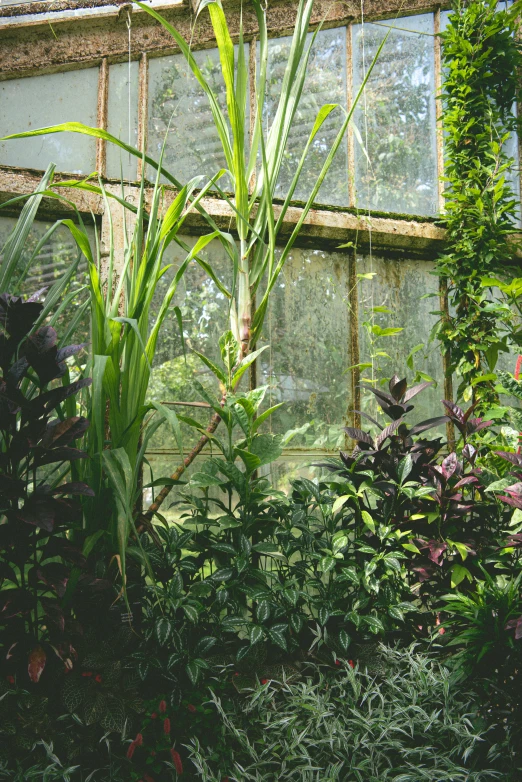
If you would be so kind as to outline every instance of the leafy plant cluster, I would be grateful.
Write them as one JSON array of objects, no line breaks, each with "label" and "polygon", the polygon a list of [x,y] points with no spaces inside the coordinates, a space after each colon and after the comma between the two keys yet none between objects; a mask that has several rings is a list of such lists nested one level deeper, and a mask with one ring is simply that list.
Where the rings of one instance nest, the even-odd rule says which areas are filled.
[{"label": "leafy plant cluster", "polygon": [[465,691],[453,689],[451,672],[412,648],[401,651],[382,646],[380,652],[384,675],[376,677],[344,664],[333,678],[310,666],[300,683],[267,681],[233,708],[225,708],[215,695],[212,700],[231,750],[230,765],[225,768],[210,759],[204,742],[192,741],[191,758],[202,782],[221,782],[224,771],[231,782],[286,780],[352,780],[359,782],[412,782],[442,780],[483,782],[500,778],[487,754],[485,726],[478,717],[473,699]]},{"label": "leafy plant cluster", "polygon": [[495,0],[458,1],[442,34],[444,81],[442,94],[445,155],[445,224],[447,231],[447,247],[438,261],[438,272],[448,289],[450,314],[441,321],[439,337],[450,359],[448,372],[456,372],[460,381],[457,395],[492,403],[496,396],[493,373],[499,353],[521,344],[520,334],[495,278],[505,281],[515,250],[513,235],[518,217],[518,207],[510,175],[515,161],[508,151],[508,141],[519,125],[512,107],[519,98],[519,75],[522,62],[522,51],[517,31],[520,3],[516,2],[507,10]]}]

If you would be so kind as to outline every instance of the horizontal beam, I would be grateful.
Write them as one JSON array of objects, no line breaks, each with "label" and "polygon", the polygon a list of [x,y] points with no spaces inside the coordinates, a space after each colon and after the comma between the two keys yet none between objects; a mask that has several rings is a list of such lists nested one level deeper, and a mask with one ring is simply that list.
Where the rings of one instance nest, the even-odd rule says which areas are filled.
[{"label": "horizontal beam", "polygon": [[[98,64],[105,56],[110,64],[128,59],[128,34],[125,14],[120,14],[117,8],[108,6],[99,9],[91,16],[55,19],[50,26],[48,16],[43,15],[34,20],[13,19],[0,25],[0,80],[38,73],[46,73]],[[132,56],[137,59],[144,51],[153,56],[177,52],[172,37],[161,25],[141,10],[135,9],[132,14]],[[194,15],[187,2],[176,6],[158,9],[196,49],[216,45],[208,13],[201,14],[193,31]],[[360,20],[360,0],[315,0],[312,22],[313,26],[323,22],[326,28]],[[428,0],[365,0],[365,21],[392,18],[398,13],[402,16],[434,10],[441,5]],[[297,5],[296,0],[281,0],[269,4],[267,26],[271,35],[286,35],[293,31]],[[250,40],[257,32],[257,20],[252,6],[247,3],[243,9],[243,26],[245,38]],[[232,8],[227,15],[232,36],[236,39],[239,35],[240,13]],[[59,1],[59,5],[63,10],[66,4]]]},{"label": "horizontal beam", "polygon": [[[444,248],[446,231],[432,220],[403,216],[390,216],[359,214],[352,210],[316,208],[310,210],[300,231],[298,245],[333,250],[340,244],[351,242],[363,253],[371,247],[373,253],[387,257],[429,259],[435,258]],[[17,195],[28,194],[36,190],[42,173],[0,166],[0,204]],[[103,216],[105,207],[103,198],[95,194],[71,188],[64,188],[60,192],[75,205],[80,213]],[[235,212],[224,199],[208,197],[202,200],[202,205],[220,228],[233,230]],[[290,206],[287,211],[280,235],[282,240],[289,237],[302,214],[302,206]],[[48,217],[60,217],[72,209],[66,204],[50,199],[43,199],[40,215]],[[208,231],[208,224],[198,212],[190,212],[185,223],[189,233],[198,234]],[[165,211],[175,198],[176,192],[166,187],[161,207]],[[130,198],[135,204],[139,188],[135,185],[125,186]],[[149,186],[146,190],[146,200],[151,203],[153,188]],[[274,204],[274,214],[277,219],[282,206]],[[65,181],[70,177],[56,175],[56,181]],[[521,236],[517,232],[514,236],[515,243],[520,242]],[[518,250],[513,256],[519,260],[522,256]]]}]

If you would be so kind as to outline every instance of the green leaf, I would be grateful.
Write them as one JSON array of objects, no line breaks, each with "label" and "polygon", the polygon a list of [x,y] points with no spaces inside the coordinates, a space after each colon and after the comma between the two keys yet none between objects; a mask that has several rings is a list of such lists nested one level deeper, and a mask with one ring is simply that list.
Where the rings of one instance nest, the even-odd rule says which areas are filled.
[{"label": "green leaf", "polygon": [[344,535],[335,538],[333,542],[333,549],[334,555],[339,553],[342,549],[347,547],[349,542],[348,536]]},{"label": "green leaf", "polygon": [[462,565],[458,564],[454,564],[451,570],[451,587],[454,588],[458,586],[465,578],[470,582],[474,581],[472,575],[468,569]]},{"label": "green leaf", "polygon": [[212,574],[212,579],[215,581],[225,582],[231,579],[233,575],[233,569],[227,568],[223,568],[218,570]]},{"label": "green leaf", "polygon": [[193,605],[187,604],[183,604],[182,608],[189,621],[196,623],[198,620],[199,615],[197,609]]},{"label": "green leaf", "polygon": [[253,645],[260,642],[264,636],[264,630],[261,626],[257,625],[252,625],[250,632],[250,644]]},{"label": "green leaf", "polygon": [[353,495],[342,495],[336,499],[332,507],[332,514],[335,515]]},{"label": "green leaf", "polygon": [[199,655],[203,655],[207,653],[217,642],[217,638],[210,636],[203,636],[198,642],[195,648],[195,654]]},{"label": "green leaf", "polygon": [[304,626],[304,617],[300,614],[290,614],[290,625],[292,629],[295,634],[299,634]]},{"label": "green leaf", "polygon": [[221,382],[225,386],[227,386],[227,379],[224,373],[212,360],[208,358],[203,354],[194,349],[193,351],[200,359],[212,372]]},{"label": "green leaf", "polygon": [[185,666],[185,670],[190,681],[193,685],[197,684],[200,674],[200,668],[198,664],[193,660]]},{"label": "green leaf", "polygon": [[332,570],[335,566],[336,562],[335,558],[331,556],[325,556],[321,558],[319,568],[322,572],[327,573]]},{"label": "green leaf", "polygon": [[411,455],[407,454],[403,460],[399,463],[398,470],[398,475],[399,481],[402,485],[406,480],[410,474],[413,468],[413,464]]},{"label": "green leaf", "polygon": [[340,629],[338,637],[339,643],[345,652],[349,648],[351,641],[349,634],[344,629]]},{"label": "green leaf", "polygon": [[256,612],[257,620],[260,623],[266,622],[270,615],[270,603],[266,600],[262,600],[258,603]]},{"label": "green leaf", "polygon": [[160,646],[164,646],[170,638],[171,632],[171,622],[167,617],[162,617],[156,621],[155,628],[155,635],[158,642]]},{"label": "green leaf", "polygon": [[270,464],[277,460],[281,455],[283,451],[280,435],[264,434],[256,434],[252,440],[250,446],[250,452],[256,456],[259,460],[259,466]]},{"label": "green leaf", "polygon": [[364,523],[370,530],[374,535],[376,530],[374,519],[373,521],[373,519],[369,512],[363,510],[361,513],[361,516]]},{"label": "green leaf", "polygon": [[219,339],[219,344],[222,361],[226,368],[228,374],[231,380],[232,372],[238,362],[240,353],[240,346],[238,342],[231,331],[226,331]]},{"label": "green leaf", "polygon": [[362,616],[362,619],[368,628],[374,633],[384,633],[384,626],[381,621],[381,620],[374,616],[370,615]]},{"label": "green leaf", "polygon": [[400,621],[404,621],[404,615],[402,610],[396,606],[389,606],[388,609],[388,613],[391,617]]},{"label": "green leaf", "polygon": [[287,642],[286,638],[287,624],[281,624],[275,625],[269,629],[269,634],[272,641],[281,648],[286,651],[287,649]]},{"label": "green leaf", "polygon": [[235,387],[238,383],[244,373],[248,368],[256,359],[263,352],[270,346],[266,345],[261,348],[251,353],[243,359],[234,373],[232,380],[232,386]]},{"label": "green leaf", "polygon": [[319,623],[324,627],[328,621],[330,614],[329,610],[325,606],[321,606],[318,612],[318,615]]}]

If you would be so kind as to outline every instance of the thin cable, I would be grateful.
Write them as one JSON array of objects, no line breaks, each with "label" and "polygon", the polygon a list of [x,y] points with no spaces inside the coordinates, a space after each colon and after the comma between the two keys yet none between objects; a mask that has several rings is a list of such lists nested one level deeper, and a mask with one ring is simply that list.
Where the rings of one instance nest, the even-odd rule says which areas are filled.
[{"label": "thin cable", "polygon": [[[374,294],[373,271],[372,239],[371,216],[371,195],[370,172],[370,163],[368,143],[368,127],[366,85],[363,90],[364,131],[365,135],[367,188],[368,218],[369,252],[371,280],[370,281],[371,326],[374,326]],[[365,24],[364,19],[364,0],[361,0],[361,23],[362,57],[363,81],[366,76]],[[374,382],[375,373],[373,348],[372,347],[371,358],[371,381]]]}]

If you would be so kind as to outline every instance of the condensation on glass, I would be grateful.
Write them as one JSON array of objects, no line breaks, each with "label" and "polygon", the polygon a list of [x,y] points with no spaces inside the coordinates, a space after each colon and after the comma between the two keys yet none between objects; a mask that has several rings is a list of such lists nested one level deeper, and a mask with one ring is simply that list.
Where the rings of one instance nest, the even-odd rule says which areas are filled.
[{"label": "condensation on glass", "polygon": [[[0,82],[0,137],[7,135],[71,121],[77,121],[94,127],[97,122],[98,67],[79,70],[20,78]],[[55,133],[49,135],[0,142],[0,164],[45,170],[49,163],[56,163],[57,170],[69,173],[88,174],[95,170],[96,160],[95,139],[75,133]]]},{"label": "condensation on glass", "polygon": [[[347,98],[346,27],[323,30],[318,33],[311,50],[304,87],[294,121],[292,125],[275,195],[283,198],[287,193],[318,113],[324,104],[337,103],[346,108]],[[345,117],[345,113],[337,108],[323,124],[311,147],[293,198],[297,200],[306,200],[309,196]],[[275,117],[291,43],[291,37],[270,39],[268,49],[267,86],[264,113],[264,126],[269,129]],[[344,206],[348,206],[348,167],[347,142],[343,140],[334,159],[330,170],[316,198],[316,202]],[[309,34],[307,42],[311,42],[313,34]]]},{"label": "condensation on glass", "polygon": [[[410,415],[411,421],[418,421],[444,414],[441,402],[443,395],[443,369],[439,343],[435,340],[430,342],[432,330],[439,318],[438,278],[431,273],[434,269],[433,263],[428,261],[387,259],[376,257],[362,256],[357,258],[357,274],[373,275],[369,278],[359,279],[359,330],[361,373],[363,382],[371,383],[375,381],[387,388],[385,381],[395,373],[402,377],[406,376],[409,383],[420,382],[425,379],[433,379],[436,385],[423,391],[413,402],[415,409]],[[362,391],[362,409],[375,416],[376,410],[373,393]],[[393,335],[386,329],[403,329]]]},{"label": "condensation on glass", "polygon": [[[202,175],[209,178],[227,166],[218,132],[215,126],[208,98],[193,74],[184,56],[180,55],[151,59],[149,64],[148,153],[158,161],[166,138],[163,166],[180,181],[185,182],[195,176]],[[194,59],[216,97],[221,109],[226,113],[226,92],[220,64],[218,49],[193,51]],[[230,188],[230,182],[223,177],[218,184],[223,188]],[[248,62],[248,45],[245,45],[245,56]],[[235,47],[236,58],[239,47]]]},{"label": "condensation on glass", "polygon": [[353,25],[353,84],[355,96],[377,52],[379,46],[389,31],[389,36],[376,62],[363,95],[355,111],[355,185],[357,206],[380,211],[421,215],[434,215],[438,212],[435,98],[434,71],[434,23],[432,14],[424,14],[378,24]]},{"label": "condensation on glass", "polygon": [[329,253],[318,250],[295,248],[287,260],[272,292],[264,327],[263,341],[270,346],[261,356],[258,362],[258,383],[270,386],[266,400],[267,406],[282,402],[283,406],[269,420],[269,427],[274,433],[284,434],[291,430],[299,430],[288,444],[288,448],[299,447],[333,450],[344,445],[343,428],[350,405],[349,377],[346,371],[350,364],[350,322],[348,264],[348,257],[340,253]]},{"label": "condensation on glass", "polygon": [[[108,107],[108,122],[107,129],[110,133],[126,143],[136,147],[138,134],[138,73],[139,65],[137,61],[131,61],[129,73],[129,62],[115,64],[110,67],[109,74]],[[130,180],[135,180],[137,176],[137,158],[131,155],[112,143],[107,143],[106,160],[107,176],[111,178]]]}]

